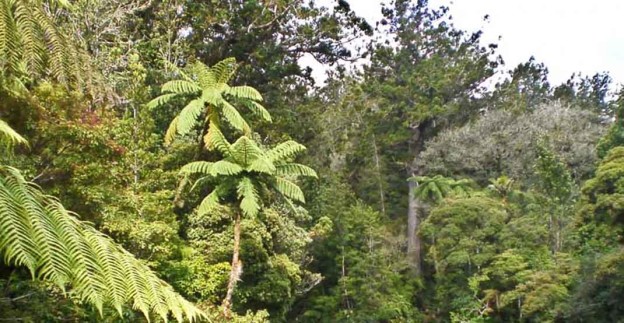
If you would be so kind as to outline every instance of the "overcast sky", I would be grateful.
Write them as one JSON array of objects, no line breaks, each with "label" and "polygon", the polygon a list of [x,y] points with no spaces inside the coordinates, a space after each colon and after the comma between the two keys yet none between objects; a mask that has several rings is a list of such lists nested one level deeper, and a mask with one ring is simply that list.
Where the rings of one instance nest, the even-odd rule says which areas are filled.
[{"label": "overcast sky", "polygon": [[[467,31],[484,30],[484,41],[499,43],[499,51],[506,63],[506,69],[510,69],[534,56],[540,62],[544,62],[549,69],[551,83],[556,84],[564,81],[574,72],[592,75],[597,72],[608,71],[617,83],[624,83],[624,0],[452,0],[430,0],[431,6],[449,5],[456,26]],[[350,0],[351,7],[359,15],[367,19],[372,25],[381,18],[381,0]],[[319,3],[334,3],[333,0],[320,0]],[[488,13],[490,17],[488,22],[484,22],[483,18]]]}]

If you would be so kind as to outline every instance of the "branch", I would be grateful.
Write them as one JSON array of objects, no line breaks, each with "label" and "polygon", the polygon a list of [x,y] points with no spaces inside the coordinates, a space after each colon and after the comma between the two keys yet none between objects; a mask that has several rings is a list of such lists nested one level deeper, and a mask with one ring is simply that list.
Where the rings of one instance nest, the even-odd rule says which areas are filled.
[{"label": "branch", "polygon": [[[256,21],[252,22],[248,27],[247,32],[251,32],[252,30],[256,30],[266,28],[272,25],[277,21],[282,18],[293,8],[295,3],[291,3],[289,6],[284,9],[284,11],[275,17],[270,21],[266,23],[261,25],[255,26],[254,25]],[[264,8],[263,11],[264,13]]]}]

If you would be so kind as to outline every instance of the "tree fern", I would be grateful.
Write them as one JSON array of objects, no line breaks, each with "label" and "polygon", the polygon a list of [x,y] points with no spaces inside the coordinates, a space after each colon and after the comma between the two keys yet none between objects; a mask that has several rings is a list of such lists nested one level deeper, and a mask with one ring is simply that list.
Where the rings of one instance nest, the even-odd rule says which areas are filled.
[{"label": "tree fern", "polygon": [[148,319],[153,313],[165,320],[172,314],[178,321],[188,320],[192,321],[203,317],[203,313],[190,303],[174,292],[170,286],[161,280],[144,264],[91,226],[80,221],[63,208],[57,200],[45,195],[33,184],[28,183],[17,169],[0,165],[0,251],[6,264],[27,267],[33,277],[51,281],[68,293],[93,305],[101,312],[104,306],[112,306],[120,312],[125,304],[129,304],[136,310],[140,310]]},{"label": "tree fern", "polygon": [[424,201],[434,202],[436,203],[449,196],[460,197],[469,196],[474,185],[473,181],[467,179],[457,180],[439,175],[431,177],[425,176],[416,176],[408,179],[419,184],[414,193],[417,198]]},{"label": "tree fern", "polygon": [[[228,83],[236,71],[236,63],[234,59],[228,58],[210,67],[198,62],[190,64],[185,70],[177,73],[182,79],[167,82],[162,87],[163,94],[150,102],[147,106],[154,107],[163,106],[176,96],[185,96],[196,102],[201,102],[201,105],[194,103],[192,111],[188,111],[189,104],[171,123],[166,140],[167,145],[177,135],[186,135],[197,124],[201,121],[206,122],[208,131],[204,137],[204,142],[209,151],[220,148],[220,142],[223,136],[214,132],[210,133],[211,128],[220,128],[221,121],[225,121],[235,129],[247,135],[251,132],[249,124],[234,105],[227,100],[232,99],[246,107],[254,114],[270,122],[270,113],[258,102],[262,101],[262,97],[258,91],[248,86],[229,87]],[[202,119],[200,115],[207,116]]]},{"label": "tree fern", "polygon": [[261,211],[264,205],[262,192],[266,191],[269,187],[285,198],[288,203],[292,204],[292,200],[304,203],[305,199],[302,190],[291,180],[300,176],[317,177],[316,173],[310,168],[290,161],[296,153],[305,150],[304,146],[292,141],[283,143],[272,149],[266,149],[260,146],[253,140],[243,135],[237,141],[231,144],[223,137],[218,127],[211,127],[207,134],[215,137],[220,144],[220,150],[225,158],[214,163],[202,161],[192,162],[182,167],[181,172],[186,178],[190,175],[201,176],[197,182],[211,182],[216,185],[211,192],[201,202],[196,211],[200,214],[214,212],[220,205],[221,201],[231,202],[236,201],[237,210],[234,219],[234,248],[229,281],[226,296],[223,302],[224,315],[227,319],[230,314],[233,292],[239,277],[242,265],[239,261],[239,251],[241,215],[248,217],[254,217]]},{"label": "tree fern", "polygon": [[[288,142],[278,145],[273,149],[264,149],[251,139],[243,135],[233,144],[228,144],[228,150],[224,155],[224,159],[213,163],[202,161],[193,162],[184,166],[180,171],[186,175],[199,175],[213,179],[213,183],[219,183],[220,191],[211,193],[209,200],[211,204],[226,198],[231,192],[236,191],[240,208],[245,207],[245,215],[252,216],[263,206],[259,199],[259,192],[263,191],[265,186],[274,188],[276,192],[289,199],[305,203],[303,192],[291,179],[298,177],[317,177],[316,171],[307,166],[289,161],[297,152],[305,150],[305,147],[293,141]],[[199,207],[202,211],[210,209],[205,207]],[[225,185],[230,182],[236,183],[232,185]],[[258,203],[258,207],[249,207]]]}]

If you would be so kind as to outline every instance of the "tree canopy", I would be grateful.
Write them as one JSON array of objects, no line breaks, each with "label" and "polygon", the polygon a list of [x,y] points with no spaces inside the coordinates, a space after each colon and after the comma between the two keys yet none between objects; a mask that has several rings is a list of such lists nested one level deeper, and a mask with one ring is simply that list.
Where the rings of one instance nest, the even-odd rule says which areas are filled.
[{"label": "tree canopy", "polygon": [[[618,322],[624,317],[624,92],[606,72],[573,75],[560,85],[550,79],[549,66],[532,57],[515,66],[506,66],[497,44],[484,42],[481,30],[464,30],[454,25],[452,8],[436,7],[425,0],[394,0],[384,5],[378,23],[358,16],[348,1],[222,1],[0,0],[0,305],[0,321],[53,322],[141,322],[146,321],[245,322]],[[319,67],[301,67],[302,59],[315,59]],[[325,72],[324,83],[312,76]]]}]

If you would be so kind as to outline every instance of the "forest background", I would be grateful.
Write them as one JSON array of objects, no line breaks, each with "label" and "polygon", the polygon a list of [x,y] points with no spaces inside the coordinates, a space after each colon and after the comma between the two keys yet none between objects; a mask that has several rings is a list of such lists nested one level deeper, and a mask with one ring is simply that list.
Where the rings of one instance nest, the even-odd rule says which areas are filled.
[{"label": "forest background", "polygon": [[[0,268],[0,319],[11,321],[48,321],[237,320],[243,322],[454,322],[573,321],[612,322],[624,317],[624,253],[622,235],[624,215],[624,91],[615,87],[609,74],[573,75],[563,84],[550,84],[547,67],[533,58],[509,68],[493,43],[484,43],[481,31],[465,31],[454,27],[448,7],[432,7],[425,1],[396,0],[382,8],[383,20],[373,25],[355,14],[347,1],[340,0],[326,8],[307,1],[210,1],[8,0],[0,2],[0,53],[2,69],[0,99],[0,252],[4,260]],[[297,62],[308,54],[328,70],[327,81],[322,86]],[[371,62],[358,71],[347,68],[362,57]],[[507,75],[491,83],[495,73]]]}]

